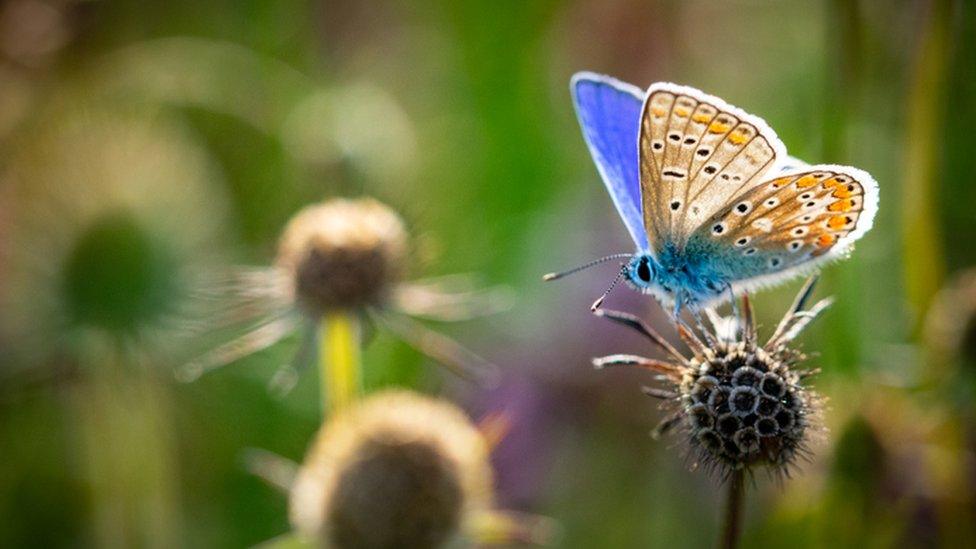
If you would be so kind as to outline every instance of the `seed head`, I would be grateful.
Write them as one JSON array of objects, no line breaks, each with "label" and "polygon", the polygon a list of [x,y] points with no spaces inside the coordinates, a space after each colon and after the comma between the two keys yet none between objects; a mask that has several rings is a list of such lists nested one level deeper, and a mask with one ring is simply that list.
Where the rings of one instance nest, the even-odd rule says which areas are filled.
[{"label": "seed head", "polygon": [[354,199],[335,199],[307,207],[296,214],[286,227],[280,242],[277,263],[288,272],[296,299],[300,306],[317,315],[332,309],[352,309],[381,303],[390,289],[400,278],[405,257],[407,235],[401,218],[388,207],[370,198]]},{"label": "seed head", "polygon": [[786,472],[798,455],[804,454],[811,432],[816,430],[820,398],[802,383],[813,372],[796,368],[806,356],[787,346],[831,301],[823,300],[807,311],[803,308],[816,280],[810,279],[767,343],[759,345],[748,298],[743,298],[744,315],[724,319],[709,309],[713,329],[708,329],[699,320],[697,333],[682,323],[678,325],[678,332],[693,354],[689,359],[636,317],[621,312],[598,310],[597,314],[637,329],[670,355],[667,362],[630,355],[614,355],[593,360],[596,366],[633,365],[654,371],[666,385],[666,389],[646,388],[645,393],[664,400],[671,412],[654,431],[657,435],[678,426],[683,427],[696,464],[723,471],[723,476],[734,470],[766,465],[774,472]]},{"label": "seed head", "polygon": [[745,341],[728,344],[718,344],[704,356],[691,359],[678,386],[680,413],[687,418],[685,423],[692,446],[697,449],[704,461],[715,461],[729,468],[757,465],[781,466],[790,463],[803,445],[809,417],[813,411],[810,405],[811,398],[801,384],[800,375],[789,367],[789,359],[776,352],[770,353]]},{"label": "seed head", "polygon": [[461,411],[447,402],[434,400],[404,391],[388,391],[373,396],[327,423],[319,434],[292,489],[290,505],[292,522],[301,534],[328,547],[345,548],[382,547],[440,547],[462,538],[471,518],[490,507],[492,477],[485,440]]}]

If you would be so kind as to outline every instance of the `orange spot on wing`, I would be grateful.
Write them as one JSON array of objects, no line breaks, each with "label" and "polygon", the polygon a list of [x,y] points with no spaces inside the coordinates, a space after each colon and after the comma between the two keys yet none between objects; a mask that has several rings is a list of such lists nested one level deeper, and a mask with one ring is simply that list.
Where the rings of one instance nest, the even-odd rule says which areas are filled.
[{"label": "orange spot on wing", "polygon": [[693,122],[694,121],[700,123],[705,123],[712,119],[709,115],[705,114],[697,114],[692,117]]},{"label": "orange spot on wing", "polygon": [[840,198],[848,198],[854,195],[854,191],[848,190],[848,187],[842,187],[835,190],[832,194],[833,197]]},{"label": "orange spot on wing", "polygon": [[802,188],[807,188],[813,186],[817,183],[817,179],[813,176],[808,174],[800,178],[796,183],[797,187]]},{"label": "orange spot on wing", "polygon": [[660,107],[652,107],[652,112],[655,117],[661,117],[665,115],[666,113],[665,109],[664,109]]},{"label": "orange spot on wing", "polygon": [[709,133],[718,134],[727,132],[730,128],[730,125],[724,124],[717,122],[713,122],[708,129]]},{"label": "orange spot on wing", "polygon": [[831,245],[836,241],[836,237],[831,234],[823,234],[816,240],[816,245],[821,248],[827,247]]},{"label": "orange spot on wing", "polygon": [[839,184],[836,177],[833,177],[828,179],[823,182],[823,186],[825,189],[829,189],[835,187]]},{"label": "orange spot on wing", "polygon": [[772,184],[774,188],[780,188],[788,184],[792,181],[792,177],[785,177],[774,180]]},{"label": "orange spot on wing", "polygon": [[854,206],[853,202],[850,198],[846,198],[834,202],[828,206],[828,210],[832,212],[845,212],[851,210]]},{"label": "orange spot on wing", "polygon": [[740,145],[746,142],[749,139],[743,134],[738,132],[730,135],[728,138],[731,143],[735,145]]},{"label": "orange spot on wing", "polygon": [[841,229],[847,225],[850,218],[847,216],[834,216],[829,219],[827,224],[829,228],[833,230],[837,230]]},{"label": "orange spot on wing", "polygon": [[675,114],[679,117],[687,117],[689,113],[690,112],[686,109],[681,107],[679,107],[674,110]]}]

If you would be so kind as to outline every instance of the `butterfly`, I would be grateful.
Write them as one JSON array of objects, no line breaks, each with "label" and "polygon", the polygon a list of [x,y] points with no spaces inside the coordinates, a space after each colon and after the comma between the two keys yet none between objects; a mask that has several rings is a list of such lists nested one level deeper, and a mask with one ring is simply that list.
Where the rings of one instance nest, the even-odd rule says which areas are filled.
[{"label": "butterfly", "polygon": [[871,228],[878,205],[878,185],[871,175],[861,169],[836,165],[808,165],[787,155],[785,146],[764,120],[694,88],[670,83],[653,83],[646,91],[604,75],[581,71],[572,77],[570,88],[584,138],[614,204],[637,248],[634,254],[616,254],[565,272],[545,275],[549,281],[605,261],[627,259],[614,283],[593,306],[594,311],[621,278],[637,290],[654,296],[664,304],[672,306],[676,318],[686,304],[694,310],[734,299],[737,294],[768,286],[814,271],[826,262],[847,256],[854,243]]}]

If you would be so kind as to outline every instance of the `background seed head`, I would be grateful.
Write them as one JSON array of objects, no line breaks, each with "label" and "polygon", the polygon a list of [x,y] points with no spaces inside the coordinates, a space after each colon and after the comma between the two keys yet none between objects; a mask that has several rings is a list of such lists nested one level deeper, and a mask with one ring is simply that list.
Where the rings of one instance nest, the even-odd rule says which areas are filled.
[{"label": "background seed head", "polygon": [[473,515],[490,508],[492,479],[487,447],[481,434],[461,411],[451,404],[404,391],[388,391],[375,395],[326,424],[313,446],[292,489],[290,511],[293,524],[307,538],[332,548],[399,547],[435,548],[462,538],[465,526]]},{"label": "background seed head", "polygon": [[372,198],[355,199],[335,199],[305,208],[296,214],[286,227],[279,245],[277,264],[290,273],[295,297],[300,306],[317,315],[329,310],[358,308],[381,303],[390,289],[400,278],[406,254],[407,234],[401,219],[393,210]]}]

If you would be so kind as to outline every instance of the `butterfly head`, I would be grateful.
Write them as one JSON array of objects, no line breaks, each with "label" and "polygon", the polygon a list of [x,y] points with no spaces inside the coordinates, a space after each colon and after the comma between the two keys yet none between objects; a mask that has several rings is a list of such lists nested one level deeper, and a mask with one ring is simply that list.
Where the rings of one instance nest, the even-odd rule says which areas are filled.
[{"label": "butterfly head", "polygon": [[630,257],[622,272],[624,278],[632,288],[643,293],[653,295],[664,303],[687,302],[709,302],[722,296],[728,287],[728,283],[712,266],[707,253],[702,253],[696,250],[679,250],[669,246],[659,258],[647,253],[638,253]]}]

